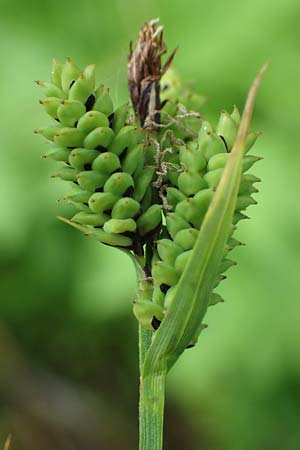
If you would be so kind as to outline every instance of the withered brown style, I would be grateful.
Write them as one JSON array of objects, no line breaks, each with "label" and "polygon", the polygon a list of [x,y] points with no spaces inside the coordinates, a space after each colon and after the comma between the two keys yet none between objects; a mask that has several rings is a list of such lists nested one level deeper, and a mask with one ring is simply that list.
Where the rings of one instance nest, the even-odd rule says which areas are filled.
[{"label": "withered brown style", "polygon": [[157,26],[158,18],[142,25],[135,49],[130,42],[130,51],[128,61],[128,78],[129,90],[132,102],[135,112],[139,119],[142,127],[144,127],[148,116],[154,123],[159,123],[159,112],[161,108],[160,97],[160,79],[169,67],[175,55],[177,48],[174,49],[162,67],[161,58],[167,51],[167,47],[163,40],[163,26]]}]

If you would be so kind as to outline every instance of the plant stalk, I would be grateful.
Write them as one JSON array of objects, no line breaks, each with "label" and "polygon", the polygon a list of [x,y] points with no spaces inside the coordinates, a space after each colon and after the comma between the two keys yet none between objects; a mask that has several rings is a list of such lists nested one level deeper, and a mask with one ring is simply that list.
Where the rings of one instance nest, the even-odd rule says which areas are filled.
[{"label": "plant stalk", "polygon": [[164,412],[165,390],[165,386],[166,372],[161,372],[159,373],[150,373],[145,376],[141,375],[140,382],[140,392],[139,415],[139,450],[162,450],[163,446],[163,426]]},{"label": "plant stalk", "polygon": [[[144,371],[144,363],[146,355],[151,343],[153,331],[146,329],[139,325],[139,357],[140,379],[139,419],[139,450],[162,450],[163,442],[163,427],[165,388],[166,371],[158,370],[153,367],[150,370]],[[137,270],[138,288],[137,292],[140,299],[148,299],[152,297],[153,288],[152,283],[136,265]]]}]

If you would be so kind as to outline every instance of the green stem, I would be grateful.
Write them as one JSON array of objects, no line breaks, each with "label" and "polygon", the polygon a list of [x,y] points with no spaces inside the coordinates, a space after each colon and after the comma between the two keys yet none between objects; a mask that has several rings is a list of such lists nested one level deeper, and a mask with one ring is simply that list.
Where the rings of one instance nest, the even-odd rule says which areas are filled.
[{"label": "green stem", "polygon": [[[145,329],[139,324],[139,357],[140,379],[139,423],[139,450],[162,450],[163,440],[163,424],[164,408],[166,371],[160,369],[156,371],[154,366],[145,373],[144,366],[144,362],[151,343],[153,331]],[[138,288],[136,293],[140,299],[151,299],[153,292],[152,280],[146,277],[139,264],[136,264]]]},{"label": "green stem", "polygon": [[143,366],[146,354],[150,346],[153,332],[144,328],[140,325],[139,326],[139,360],[140,376],[141,376],[143,368]]},{"label": "green stem", "polygon": [[140,383],[140,393],[139,416],[139,450],[162,450],[163,442],[163,425],[164,411],[165,389],[166,372],[161,372],[159,373],[148,374],[145,376],[141,376]]}]

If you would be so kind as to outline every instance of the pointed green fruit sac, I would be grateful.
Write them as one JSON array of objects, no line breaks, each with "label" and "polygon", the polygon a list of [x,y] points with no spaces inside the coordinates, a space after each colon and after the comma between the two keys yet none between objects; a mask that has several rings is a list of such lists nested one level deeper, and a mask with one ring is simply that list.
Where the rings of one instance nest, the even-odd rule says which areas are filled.
[{"label": "pointed green fruit sac", "polygon": [[109,152],[101,153],[98,152],[98,156],[94,159],[92,166],[93,170],[97,170],[104,173],[110,174],[114,172],[120,168],[121,166],[120,160],[119,160],[118,156],[113,153]]},{"label": "pointed green fruit sac", "polygon": [[57,172],[53,175],[53,177],[58,178],[60,178],[65,181],[71,181],[75,182],[77,180],[78,174],[79,172],[76,170],[70,167],[66,166],[64,166]]},{"label": "pointed green fruit sac", "polygon": [[129,104],[125,103],[115,110],[112,115],[111,122],[111,127],[115,133],[116,135],[125,125],[128,117],[129,111]]},{"label": "pointed green fruit sac", "polygon": [[140,141],[141,135],[140,131],[134,126],[129,125],[123,127],[116,135],[113,140],[108,150],[119,156],[127,149],[136,145]]},{"label": "pointed green fruit sac", "polygon": [[188,346],[185,348],[188,349],[193,347],[197,344],[199,337],[203,330],[204,330],[209,326],[203,323],[200,323],[200,324],[192,340]]},{"label": "pointed green fruit sac", "polygon": [[212,170],[206,173],[204,177],[204,179],[207,184],[211,189],[215,189],[218,185],[222,176],[224,168],[220,168],[218,169]]},{"label": "pointed green fruit sac", "polygon": [[182,273],[183,272],[188,261],[192,252],[192,250],[187,250],[179,255],[176,259],[174,268],[180,273]]},{"label": "pointed green fruit sac", "polygon": [[207,187],[207,185],[202,176],[195,172],[189,171],[185,171],[179,175],[177,183],[179,188],[185,195],[190,196],[195,194],[201,190]]},{"label": "pointed green fruit sac", "polygon": [[[225,246],[223,254],[223,258],[226,258],[231,251],[237,246],[239,246],[244,245],[239,241],[235,240],[234,238],[230,238],[229,240],[228,238],[227,244]],[[234,241],[236,241],[236,244],[234,244]]]},{"label": "pointed green fruit sac", "polygon": [[150,232],[154,230],[161,224],[162,218],[162,206],[160,205],[154,204],[138,218],[137,223],[138,230],[141,236],[144,236]]},{"label": "pointed green fruit sac", "polygon": [[175,236],[174,241],[176,244],[184,250],[191,250],[193,247],[196,241],[199,231],[194,228],[188,228],[186,229],[180,230]]},{"label": "pointed green fruit sac", "polygon": [[211,132],[210,134],[209,132],[209,144],[204,150],[204,155],[207,161],[214,155],[221,153],[226,153],[228,150],[225,143],[223,139],[215,133]]},{"label": "pointed green fruit sac", "polygon": [[257,139],[261,134],[260,132],[251,132],[250,134],[249,132],[247,139],[245,149],[245,153],[246,155],[251,148],[252,148],[255,143]]},{"label": "pointed green fruit sac", "polygon": [[175,286],[172,286],[168,289],[166,294],[165,296],[164,303],[164,307],[165,311],[167,311],[169,310],[175,296],[177,285],[173,285]]},{"label": "pointed green fruit sac", "polygon": [[180,276],[173,266],[162,261],[158,261],[153,264],[152,271],[152,276],[155,283],[156,284],[160,286],[162,285],[173,286],[178,282]]},{"label": "pointed green fruit sac", "polygon": [[214,191],[213,190],[208,188],[209,189],[204,189],[196,194],[193,199],[197,205],[199,217],[200,216],[203,218],[212,200],[214,195]]},{"label": "pointed green fruit sac", "polygon": [[240,211],[235,210],[232,223],[235,227],[236,225],[239,221],[249,219],[249,217],[244,214]]},{"label": "pointed green fruit sac", "polygon": [[76,202],[70,199],[66,199],[67,203],[68,203],[74,206],[80,211],[90,214],[91,212],[91,211],[87,204],[85,203],[80,202]]},{"label": "pointed green fruit sac", "polygon": [[95,192],[97,188],[98,189],[102,189],[104,186],[108,178],[108,175],[103,173],[97,172],[99,171],[83,171],[79,173],[77,179],[80,187],[86,191]]},{"label": "pointed green fruit sac", "polygon": [[239,126],[241,121],[241,117],[238,109],[236,106],[237,105],[234,105],[232,113],[231,112],[230,116],[233,120],[235,123],[238,128]]},{"label": "pointed green fruit sac", "polygon": [[67,93],[69,92],[70,86],[72,82],[75,82],[80,75],[81,74],[81,70],[72,62],[71,58],[67,58],[66,63],[62,66],[61,77],[61,85],[64,92]]},{"label": "pointed green fruit sac", "polygon": [[173,266],[178,255],[182,254],[182,248],[176,244],[176,243],[171,240],[167,239],[162,239],[157,242],[157,248],[158,254],[161,260]]},{"label": "pointed green fruit sac", "polygon": [[209,159],[207,167],[208,171],[211,171],[224,168],[227,162],[230,155],[230,153],[220,153],[214,155]]},{"label": "pointed green fruit sac", "polygon": [[61,147],[65,147],[72,148],[80,147],[82,146],[85,135],[80,131],[76,129],[72,128],[61,128],[54,137],[54,140],[55,144]]},{"label": "pointed green fruit sac", "polygon": [[156,285],[157,286],[154,286],[152,298],[152,302],[161,306],[162,307],[164,307],[165,294],[161,291],[160,287]]},{"label": "pointed green fruit sac", "polygon": [[108,148],[114,137],[114,133],[111,128],[105,127],[100,127],[96,128],[88,134],[85,138],[83,143],[85,148],[104,150]]},{"label": "pointed green fruit sac", "polygon": [[202,170],[205,168],[206,164],[206,160],[203,154],[199,150],[195,150],[190,147],[192,146],[183,146],[180,150],[180,160],[186,169],[193,168],[193,170],[197,172]]},{"label": "pointed green fruit sac", "polygon": [[89,169],[93,161],[99,153],[97,150],[93,150],[82,148],[76,148],[69,153],[69,162],[72,167],[80,170]]},{"label": "pointed green fruit sac", "polygon": [[239,190],[239,195],[249,195],[249,196],[254,193],[258,193],[259,192],[258,189],[253,186],[253,183],[249,182],[251,183],[243,182],[245,183],[241,183]]},{"label": "pointed green fruit sac", "polygon": [[57,117],[64,127],[73,127],[74,125],[85,112],[86,110],[85,106],[81,102],[77,101],[63,100],[57,110]]},{"label": "pointed green fruit sac", "polygon": [[70,149],[53,147],[50,151],[43,155],[43,158],[49,158],[56,161],[63,162],[68,162],[70,153]]},{"label": "pointed green fruit sac", "polygon": [[221,263],[219,268],[218,269],[218,273],[221,274],[225,272],[231,267],[236,265],[236,262],[229,259],[223,259]]},{"label": "pointed green fruit sac", "polygon": [[144,149],[142,144],[138,144],[135,146],[127,149],[126,153],[123,158],[122,165],[122,170],[132,175],[140,164],[143,165],[144,163]]},{"label": "pointed green fruit sac", "polygon": [[91,192],[81,190],[81,189],[77,190],[76,190],[64,196],[64,200],[70,200],[74,202],[84,203],[84,204],[88,203],[89,199],[92,194]]},{"label": "pointed green fruit sac", "polygon": [[135,200],[129,197],[123,197],[116,202],[112,210],[111,215],[113,219],[124,219],[133,218],[139,213],[140,209],[140,204]]},{"label": "pointed green fruit sac", "polygon": [[257,193],[259,191],[253,186],[255,182],[256,183],[261,181],[260,179],[250,174],[246,174],[242,176],[239,191],[239,195],[244,195],[249,196],[253,193]]},{"label": "pointed green fruit sac", "polygon": [[238,211],[245,210],[248,206],[257,204],[256,200],[254,200],[251,196],[247,196],[241,195],[242,196],[238,196],[236,207],[237,212]]},{"label": "pointed green fruit sac", "polygon": [[102,113],[106,115],[106,116],[110,116],[113,112],[114,106],[113,108],[113,103],[108,91],[109,90],[102,92],[98,97],[93,107],[93,109]]},{"label": "pointed green fruit sac", "polygon": [[250,169],[253,165],[255,163],[261,160],[262,159],[261,157],[257,157],[252,155],[245,155],[243,159],[243,172],[245,172]]},{"label": "pointed green fruit sac", "polygon": [[243,174],[241,179],[241,183],[254,183],[261,182],[261,179],[251,174]]},{"label": "pointed green fruit sac", "polygon": [[51,82],[57,86],[59,88],[61,88],[61,76],[63,68],[63,64],[61,64],[57,61],[54,59],[53,61],[51,75]]},{"label": "pointed green fruit sac", "polygon": [[99,84],[94,93],[96,98],[100,97],[104,92],[105,90],[105,88],[103,84]]},{"label": "pointed green fruit sac", "polygon": [[178,203],[186,199],[186,197],[179,189],[172,187],[168,187],[167,190],[167,201],[168,205],[173,207],[174,209]]},{"label": "pointed green fruit sac", "polygon": [[55,97],[46,97],[45,99],[40,101],[40,103],[45,109],[45,110],[47,113],[48,114],[55,119],[57,119],[57,111],[62,102],[63,101],[59,98]]},{"label": "pointed green fruit sac", "polygon": [[133,303],[133,311],[135,316],[141,325],[145,328],[151,330],[158,328],[159,324],[162,320],[164,315],[162,307],[155,303],[147,300],[135,300]]},{"label": "pointed green fruit sac", "polygon": [[56,127],[47,127],[36,130],[33,131],[35,132],[33,133],[38,134],[44,137],[48,140],[50,141],[54,141],[55,136],[64,128],[58,126]]},{"label": "pointed green fruit sac", "polygon": [[172,163],[172,170],[170,169],[167,174],[167,179],[171,185],[176,186],[178,183],[178,179],[179,175],[182,171],[182,167],[178,164],[174,163]]},{"label": "pointed green fruit sac", "polygon": [[166,221],[167,229],[173,240],[178,232],[184,229],[190,228],[191,226],[192,225],[183,218],[174,213],[168,213],[166,217]]},{"label": "pointed green fruit sac", "polygon": [[132,247],[132,239],[126,236],[121,235],[117,234],[106,233],[103,229],[99,228],[89,228],[85,226],[77,224],[73,224],[70,221],[70,224],[74,226],[84,233],[85,235],[89,236],[98,241],[104,244],[116,247]]},{"label": "pointed green fruit sac", "polygon": [[219,303],[223,303],[224,301],[224,300],[220,295],[216,293],[212,293],[210,297],[209,304],[209,306],[213,306]]},{"label": "pointed green fruit sac", "polygon": [[105,214],[99,213],[97,214],[85,212],[79,212],[75,214],[71,220],[72,221],[81,224],[90,225],[95,227],[102,226],[104,225],[107,220],[109,220],[109,216]]},{"label": "pointed green fruit sac", "polygon": [[83,103],[84,105],[88,99],[91,93],[90,84],[83,73],[79,76],[79,77],[72,85],[69,91],[69,100],[76,100]]},{"label": "pointed green fruit sac", "polygon": [[[177,164],[178,166],[180,163],[180,156],[179,149],[173,145],[172,144],[171,140],[170,142],[166,143],[167,148],[168,147],[172,147],[172,152],[167,152],[164,157],[164,160],[175,165]],[[153,152],[155,152],[155,148],[153,146]]]},{"label": "pointed green fruit sac", "polygon": [[141,210],[143,211],[147,211],[153,203],[153,187],[150,185],[149,185],[141,202]]},{"label": "pointed green fruit sac", "polygon": [[121,196],[125,195],[126,197],[126,192],[133,190],[134,186],[134,183],[132,178],[129,174],[122,172],[116,172],[109,177],[104,186],[104,192],[111,192],[111,193],[116,195],[117,196]]},{"label": "pointed green fruit sac", "polygon": [[[227,162],[230,155],[230,153],[222,154],[217,154],[211,157],[208,163],[207,170],[212,171],[217,170],[221,168],[224,168]],[[246,155],[243,159],[243,172],[245,172],[250,168],[254,165],[253,164],[261,159],[262,158],[250,155]]]},{"label": "pointed green fruit sac", "polygon": [[175,211],[176,216],[185,219],[197,229],[200,229],[202,223],[209,206],[213,197],[213,191],[210,189],[203,189],[196,194],[193,198],[189,198],[177,204]]},{"label": "pointed green fruit sac", "polygon": [[94,91],[95,87],[95,64],[87,65],[83,72],[83,74],[85,77],[85,78],[89,84],[89,88],[91,92]]},{"label": "pointed green fruit sac", "polygon": [[110,219],[105,223],[103,227],[104,231],[110,233],[115,234],[119,234],[129,232],[135,232],[136,228],[136,224],[134,220],[132,219]]},{"label": "pointed green fruit sac", "polygon": [[211,126],[209,122],[205,121],[203,121],[200,131],[198,135],[198,141],[199,151],[205,155],[205,152],[211,142],[211,140],[210,136],[213,131]]},{"label": "pointed green fruit sac", "polygon": [[238,240],[232,237],[228,239],[227,243],[229,247],[233,249],[235,247],[239,246],[244,245],[243,243]]},{"label": "pointed green fruit sac", "polygon": [[[145,159],[146,154],[146,150],[144,147],[143,150],[140,154],[140,157],[137,164],[136,168],[132,174],[134,178],[135,178],[139,177],[147,166],[145,165],[146,163],[146,157]],[[124,162],[124,157],[123,160]],[[139,143],[138,145],[140,145]]]},{"label": "pointed green fruit sac", "polygon": [[55,97],[59,98],[64,99],[66,98],[66,94],[58,87],[55,84],[43,81],[37,80],[36,83],[37,84],[42,87],[45,91],[45,95],[48,97]]},{"label": "pointed green fruit sac", "polygon": [[102,113],[97,111],[92,110],[85,113],[79,120],[76,128],[88,134],[96,128],[103,127],[108,128],[109,126],[109,121],[107,117]]},{"label": "pointed green fruit sac", "polygon": [[118,201],[119,197],[112,194],[108,192],[97,192],[90,196],[89,201],[89,206],[91,210],[92,211],[96,213],[102,213],[106,211],[110,211],[114,206],[117,201]]},{"label": "pointed green fruit sac", "polygon": [[230,115],[225,111],[224,110],[221,114],[217,127],[216,132],[219,135],[223,137],[226,143],[229,152],[231,149],[236,139],[237,133],[238,128],[237,125]]},{"label": "pointed green fruit sac", "polygon": [[142,172],[136,177],[135,178],[135,188],[133,196],[136,201],[141,202],[144,197],[147,190],[147,189],[151,183],[152,182],[155,171],[155,167],[153,166],[146,166]]},{"label": "pointed green fruit sac", "polygon": [[199,229],[201,225],[202,221],[203,218],[201,214],[199,214],[198,202],[193,198],[186,198],[188,199],[182,201],[178,203],[175,209],[175,214],[189,221],[195,228]]},{"label": "pointed green fruit sac", "polygon": [[228,278],[224,275],[219,275],[216,279],[214,286],[214,290],[220,283],[220,282]]}]

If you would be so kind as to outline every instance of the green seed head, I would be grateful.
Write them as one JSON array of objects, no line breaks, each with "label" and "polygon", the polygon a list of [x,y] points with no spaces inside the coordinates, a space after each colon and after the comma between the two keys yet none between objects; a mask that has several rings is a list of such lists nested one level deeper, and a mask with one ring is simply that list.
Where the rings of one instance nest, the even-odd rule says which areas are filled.
[{"label": "green seed head", "polygon": [[[149,85],[143,87],[145,105],[138,103],[139,98],[135,98],[132,83],[137,82],[137,67],[133,63],[139,54],[138,50],[131,53],[129,62],[130,86],[135,116],[127,102],[115,109],[108,89],[101,85],[95,88],[95,65],[89,65],[83,71],[68,57],[64,65],[54,60],[50,82],[37,81],[46,94],[40,102],[53,124],[34,132],[51,142],[51,149],[43,156],[63,163],[53,176],[72,183],[72,191],[63,198],[78,210],[70,220],[61,219],[99,242],[126,250],[146,277],[145,284],[150,283],[152,298],[144,297],[134,301],[134,313],[142,326],[153,331],[162,323],[157,336],[171,317],[180,297],[194,296],[198,283],[193,287],[186,285],[187,274],[196,273],[198,265],[204,264],[206,242],[213,242],[206,226],[213,216],[220,217],[212,226],[218,223],[223,242],[209,254],[216,261],[204,275],[205,293],[204,305],[196,318],[191,314],[193,331],[187,339],[185,329],[180,335],[186,346],[194,344],[203,328],[202,319],[207,307],[223,301],[214,289],[225,277],[223,273],[236,263],[227,258],[229,252],[241,243],[232,236],[239,221],[248,217],[241,211],[256,203],[252,196],[258,191],[253,185],[260,180],[247,172],[260,158],[247,154],[257,139],[258,133],[249,133],[244,121],[249,121],[249,112],[241,118],[238,108],[234,107],[232,113],[222,112],[216,129],[198,115],[205,100],[189,85],[184,83],[169,66],[174,55],[171,55],[165,67],[161,67],[160,56],[148,68],[156,68],[156,78],[145,80]],[[232,153],[237,154],[236,143],[240,138],[244,154],[239,153],[239,170],[234,172]],[[223,203],[219,200],[225,187],[232,202],[229,207],[223,198]],[[234,177],[235,193],[229,189],[229,174]],[[231,212],[229,219],[221,209],[228,206]],[[152,36],[154,43],[161,47],[162,41],[156,40],[159,34]],[[148,53],[139,63],[150,62]],[[218,244],[219,230],[214,238]],[[156,29],[154,21],[149,29]],[[217,216],[216,203],[220,208]]]}]

